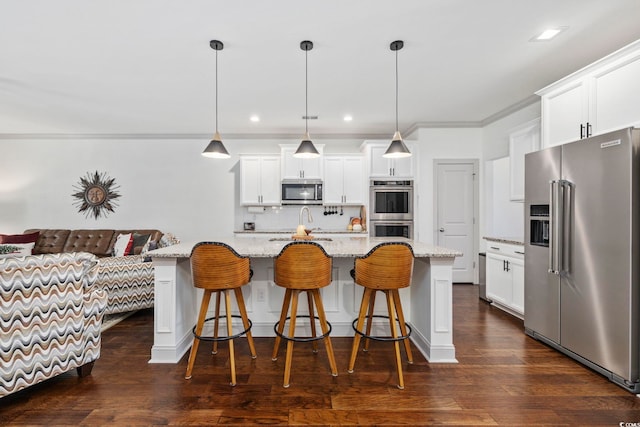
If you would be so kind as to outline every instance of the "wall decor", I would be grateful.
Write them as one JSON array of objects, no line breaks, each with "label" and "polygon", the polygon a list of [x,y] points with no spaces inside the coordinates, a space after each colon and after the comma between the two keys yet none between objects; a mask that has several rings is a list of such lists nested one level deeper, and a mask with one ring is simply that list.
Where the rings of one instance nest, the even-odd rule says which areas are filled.
[{"label": "wall decor", "polygon": [[85,213],[85,217],[93,216],[96,220],[101,216],[106,217],[109,212],[114,212],[114,208],[119,205],[114,201],[119,198],[120,194],[116,190],[120,187],[115,184],[115,179],[108,177],[106,173],[100,173],[96,170],[94,173],[88,172],[85,177],[81,177],[79,183],[73,187],[78,191],[71,195],[77,199],[73,204],[79,208],[79,213]]}]

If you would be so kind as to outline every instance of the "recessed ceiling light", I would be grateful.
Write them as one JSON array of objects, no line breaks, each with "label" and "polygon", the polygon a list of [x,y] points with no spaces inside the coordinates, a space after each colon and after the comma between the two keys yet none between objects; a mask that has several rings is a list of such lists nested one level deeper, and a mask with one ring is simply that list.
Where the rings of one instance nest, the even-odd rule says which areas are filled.
[{"label": "recessed ceiling light", "polygon": [[533,37],[530,41],[547,41],[552,39],[562,32],[569,28],[565,26],[564,27],[550,28],[545,30],[541,33],[538,35]]},{"label": "recessed ceiling light", "polygon": [[258,122],[260,121],[260,117],[256,115],[252,115],[250,118],[250,121],[253,122]]},{"label": "recessed ceiling light", "polygon": [[345,115],[343,119],[345,122],[349,122],[353,120],[353,117],[350,115]]}]

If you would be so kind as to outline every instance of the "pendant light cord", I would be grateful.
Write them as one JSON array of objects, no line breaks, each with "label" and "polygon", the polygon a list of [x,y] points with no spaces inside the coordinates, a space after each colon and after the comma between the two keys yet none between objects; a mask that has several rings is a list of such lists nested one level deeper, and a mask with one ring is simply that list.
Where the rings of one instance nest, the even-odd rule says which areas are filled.
[{"label": "pendant light cord", "polygon": [[395,59],[395,63],[396,83],[396,89],[395,87],[396,95],[396,131],[398,131],[398,50],[396,50],[395,53],[396,58]]},{"label": "pendant light cord", "polygon": [[305,132],[308,133],[308,50],[305,50]]},{"label": "pendant light cord", "polygon": [[218,50],[215,51],[216,58],[215,71],[216,69],[215,76],[215,130],[217,134],[218,132]]}]

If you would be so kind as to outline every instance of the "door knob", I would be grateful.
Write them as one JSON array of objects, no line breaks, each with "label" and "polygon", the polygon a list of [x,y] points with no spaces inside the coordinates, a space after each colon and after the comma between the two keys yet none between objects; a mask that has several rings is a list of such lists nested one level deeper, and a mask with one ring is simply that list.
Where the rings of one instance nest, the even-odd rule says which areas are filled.
[{"label": "door knob", "polygon": [[444,232],[445,230],[445,229],[441,227],[439,230],[440,232]]}]

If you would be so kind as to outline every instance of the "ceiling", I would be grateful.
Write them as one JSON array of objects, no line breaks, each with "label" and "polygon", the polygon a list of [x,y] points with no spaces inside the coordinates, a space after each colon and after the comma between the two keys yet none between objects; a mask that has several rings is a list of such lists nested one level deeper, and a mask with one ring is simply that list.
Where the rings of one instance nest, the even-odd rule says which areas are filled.
[{"label": "ceiling", "polygon": [[[305,55],[299,45],[305,38],[315,43],[308,55],[308,113],[319,118],[308,122],[312,138],[390,137],[395,129],[395,55],[389,48],[390,41],[401,39],[406,45],[398,52],[399,80],[399,129],[406,132],[419,126],[476,126],[486,124],[515,106],[534,101],[534,91],[640,38],[640,0],[314,0],[182,0],[0,0],[0,136],[37,135],[154,135],[193,137],[212,134],[215,129],[215,51],[208,46],[211,39],[218,39],[226,45],[218,55],[219,82],[218,125],[223,138],[301,137],[304,131],[305,93]],[[548,27],[570,27],[550,42],[529,42],[531,38]],[[256,124],[248,119],[256,113],[261,119]],[[345,114],[353,115],[351,123],[343,120]]]}]

